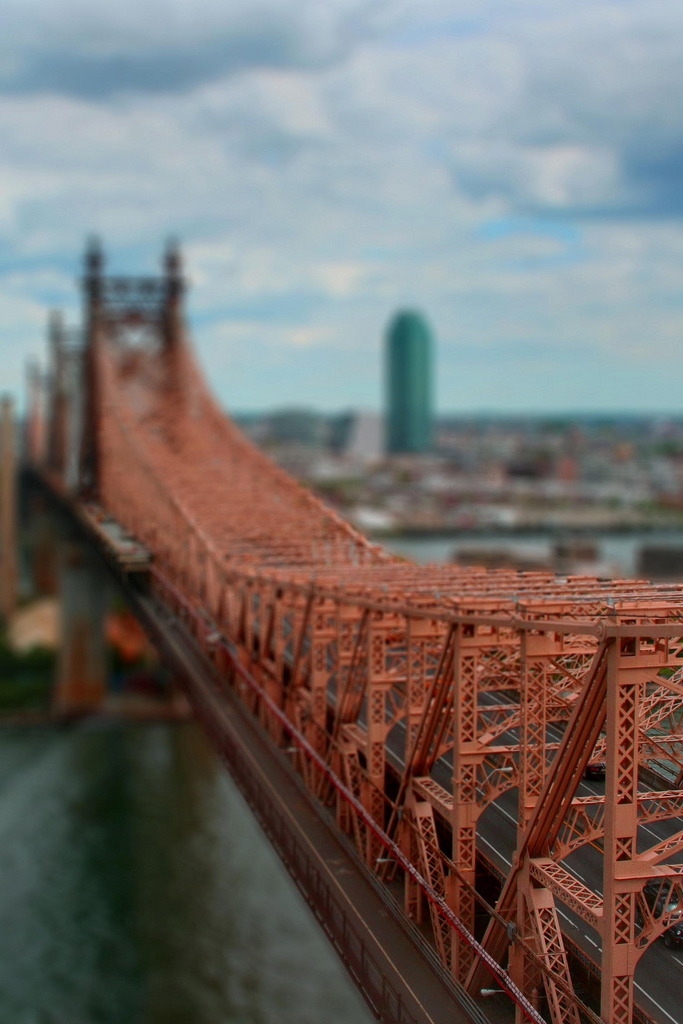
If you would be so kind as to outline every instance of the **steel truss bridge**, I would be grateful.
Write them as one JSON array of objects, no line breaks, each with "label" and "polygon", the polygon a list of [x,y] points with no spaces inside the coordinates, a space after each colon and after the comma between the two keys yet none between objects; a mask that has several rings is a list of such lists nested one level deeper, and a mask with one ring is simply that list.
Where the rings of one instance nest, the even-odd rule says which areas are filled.
[{"label": "steel truss bridge", "polygon": [[[564,1023],[676,1019],[681,959],[652,945],[674,925],[683,906],[683,587],[438,565],[419,567],[376,547],[259,452],[226,417],[212,396],[189,345],[183,312],[184,287],[178,250],[169,249],[161,277],[106,277],[101,250],[93,243],[85,256],[85,326],[78,337],[56,317],[50,322],[50,371],[31,376],[25,457],[32,478],[65,508],[122,579],[135,608],[183,679],[197,714],[240,779],[262,822],[374,1010],[384,1020],[482,1019],[509,994],[518,1019]],[[84,677],[82,666],[58,693],[64,711],[95,709],[103,694]],[[476,892],[482,866],[502,879],[494,908]],[[600,978],[599,1005],[578,984],[580,962]],[[335,857],[352,857],[345,882],[324,877]],[[383,932],[360,920],[373,898],[380,898]],[[637,963],[656,954],[674,958],[636,980]],[[604,761],[605,782],[585,783],[586,768]],[[384,955],[407,936],[410,953]],[[310,820],[297,841],[296,809]],[[264,785],[296,788],[265,798]],[[337,837],[336,855],[325,847]]]}]

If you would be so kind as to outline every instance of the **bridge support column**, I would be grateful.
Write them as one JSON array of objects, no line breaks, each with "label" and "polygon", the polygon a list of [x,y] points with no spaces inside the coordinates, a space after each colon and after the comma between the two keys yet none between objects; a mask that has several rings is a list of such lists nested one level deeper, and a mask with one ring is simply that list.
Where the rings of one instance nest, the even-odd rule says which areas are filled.
[{"label": "bridge support column", "polygon": [[[542,976],[537,966],[521,944],[513,941],[509,948],[508,970],[511,978],[518,987],[527,997],[535,1008],[539,1008],[539,995],[542,984]],[[516,914],[518,934],[524,941],[526,946],[538,952],[538,937],[530,906],[525,893],[520,889],[517,894],[516,905]],[[520,1008],[516,1006],[515,1015],[515,1024],[524,1024],[525,1017]],[[523,868],[524,873],[528,878],[529,868],[529,857],[525,856]],[[553,1024],[560,1024],[560,1020],[552,1015]],[[566,1021],[575,1024],[574,1018],[567,1017]]]},{"label": "bridge support column", "polygon": [[[457,870],[452,875],[452,908],[471,933],[475,933],[476,897],[476,843],[479,818],[484,810],[498,797],[515,785],[517,768],[511,749],[495,742],[505,731],[504,722],[515,713],[505,708],[502,719],[491,721],[486,718],[486,693],[500,685],[502,678],[506,688],[512,689],[516,683],[514,654],[516,639],[509,631],[493,630],[470,622],[457,627],[454,636],[452,679],[453,698],[452,705],[453,765],[452,858]],[[475,967],[473,949],[461,936],[453,934],[451,971],[464,984]]]},{"label": "bridge support column", "polygon": [[[534,886],[524,893],[520,892],[518,899],[518,921],[522,923],[523,935],[529,945],[545,963],[548,969],[544,977],[538,966],[518,944],[513,944],[510,953],[511,974],[514,978],[517,964],[521,960],[517,983],[522,990],[528,994],[531,1002],[538,1010],[540,991],[544,988],[551,1019],[556,1024],[581,1024],[558,914],[553,893],[547,888]],[[517,1016],[521,1023],[524,1018],[518,1007]],[[528,861],[525,865],[525,874],[529,872]]]},{"label": "bridge support column", "polygon": [[104,577],[99,565],[95,564],[81,544],[69,539],[64,541],[60,554],[61,626],[60,653],[54,703],[56,711],[66,714],[86,713],[100,709],[106,694],[105,618],[107,603],[107,589]]},{"label": "bridge support column", "polygon": [[560,644],[549,634],[532,634],[526,630],[521,638],[520,710],[521,714],[518,831],[518,844],[522,840],[531,815],[543,789],[547,772],[546,755],[548,716],[549,676],[550,666],[553,656],[559,654]]},{"label": "bridge support column", "polygon": [[[477,789],[477,772],[480,761],[478,749],[477,719],[478,703],[477,647],[467,647],[460,626],[456,635],[452,685],[455,689],[453,730],[453,781],[452,856],[459,874],[453,881],[452,903],[454,911],[473,934],[475,924],[475,901],[473,893],[476,881],[476,831],[479,812]],[[457,932],[453,934],[451,969],[459,981],[465,981],[473,962],[472,949]]]},{"label": "bridge support column", "polygon": [[[388,663],[388,650],[389,636],[397,627],[396,621],[376,615],[371,618],[366,657],[367,699],[367,740],[365,753],[367,768],[367,782],[364,803],[372,818],[381,828],[385,827],[386,780],[385,776],[386,758],[386,742],[389,729],[387,722],[387,697],[392,685],[392,679]],[[376,871],[382,854],[382,847],[374,836],[368,835],[366,857],[371,870]]]},{"label": "bridge support column", "polygon": [[30,583],[31,594],[38,596],[56,596],[59,590],[58,573],[58,543],[55,524],[42,499],[36,496],[32,500],[32,506],[29,513],[31,524],[28,541],[29,553]]},{"label": "bridge support column", "polygon": [[[309,705],[304,711],[303,730],[308,740],[319,754],[329,759],[333,755],[329,748],[329,738],[327,732],[327,699],[330,671],[328,664],[328,651],[336,636],[336,610],[332,602],[327,600],[317,604],[313,611],[310,639],[310,678]],[[309,787],[315,792],[319,792],[324,783],[318,776],[318,771],[305,762]]]},{"label": "bridge support column", "polygon": [[[417,799],[412,792],[407,797],[406,806],[410,809],[415,825],[419,864],[423,875],[434,892],[444,900],[448,900],[447,883],[441,856],[433,807],[426,801]],[[451,962],[452,931],[450,925],[434,904],[430,902],[429,907],[434,939],[439,957],[443,966],[448,969]]]},{"label": "bridge support column", "polygon": [[632,877],[636,872],[638,821],[638,730],[641,694],[654,669],[642,666],[648,659],[640,657],[640,637],[619,639],[610,652],[607,679],[607,712],[606,733],[608,761],[606,782],[604,860],[604,907],[602,925],[602,988],[601,1011],[603,1018],[615,1024],[630,1024],[633,1014],[635,969],[639,955],[635,945],[635,909],[637,882]]}]

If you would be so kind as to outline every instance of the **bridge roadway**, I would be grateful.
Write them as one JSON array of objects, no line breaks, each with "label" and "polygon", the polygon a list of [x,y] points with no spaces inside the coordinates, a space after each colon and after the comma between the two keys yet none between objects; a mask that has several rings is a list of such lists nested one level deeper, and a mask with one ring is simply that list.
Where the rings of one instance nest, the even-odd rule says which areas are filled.
[{"label": "bridge roadway", "polygon": [[[681,1024],[681,993],[683,989],[683,947],[668,949],[660,939],[646,951],[639,965],[636,979],[637,1001],[648,1016],[662,1024]],[[482,815],[480,838],[486,858],[503,878],[509,873],[516,835],[515,794],[511,791],[500,798]],[[558,907],[563,929],[570,942],[579,948],[595,965],[595,972],[599,973],[600,936],[568,908]],[[595,892],[602,895],[602,855],[598,850],[588,844],[567,859],[566,863],[574,875]],[[657,842],[673,833],[666,822],[648,825]],[[577,795],[594,795],[599,790],[584,783]],[[681,858],[676,858],[675,863],[682,863]]]},{"label": "bridge roadway", "polygon": [[[681,993],[683,989],[683,948],[667,949],[662,938],[646,951],[640,963],[636,985],[638,1002],[649,1017],[666,1024],[681,1024]],[[516,842],[517,822],[516,791],[510,790],[492,804],[482,816],[479,836],[486,858],[503,878],[508,875]],[[601,947],[600,936],[568,908],[558,907],[563,929],[571,943],[575,945],[593,962],[598,974]],[[566,865],[587,887],[602,896],[603,860],[601,851],[590,843],[566,858]],[[650,833],[650,845],[671,836],[676,830],[670,822],[654,822],[645,827]],[[577,796],[604,795],[604,783],[590,783],[586,780],[581,783]],[[450,771],[450,766],[446,764],[437,767],[435,778],[442,770],[444,782]],[[683,855],[671,857],[672,863],[683,863]]]},{"label": "bridge roadway", "polygon": [[[639,965],[640,980],[636,981],[637,999],[647,1016],[664,1024],[680,1024],[680,994],[683,990],[683,946],[668,950],[661,938],[646,951]],[[491,804],[480,818],[477,841],[480,854],[502,880],[509,874],[517,838],[517,790],[512,788]],[[593,973],[598,976],[601,947],[600,936],[570,909],[559,907],[558,911],[567,939],[583,953],[593,965]],[[565,863],[575,876],[594,892],[602,896],[603,860],[600,850],[592,844],[587,844],[568,857]],[[390,759],[400,776],[404,763],[398,752],[406,746],[400,734],[405,728],[404,722],[399,722],[389,740]],[[449,792],[452,781],[452,764],[448,756],[443,756],[434,766],[431,777]],[[672,822],[662,821],[640,827],[650,835],[650,845],[670,837],[677,831]],[[604,782],[598,783],[583,780],[576,796],[604,796]],[[561,731],[552,725],[548,727],[548,741],[558,743],[562,737]],[[519,737],[512,733],[501,734],[500,743],[519,743]],[[683,853],[671,857],[671,863],[683,863]]]}]

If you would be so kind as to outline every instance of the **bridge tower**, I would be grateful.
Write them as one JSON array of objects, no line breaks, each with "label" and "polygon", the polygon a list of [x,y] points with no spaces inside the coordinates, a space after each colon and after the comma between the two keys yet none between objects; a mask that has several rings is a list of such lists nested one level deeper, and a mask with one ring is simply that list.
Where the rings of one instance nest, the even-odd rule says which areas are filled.
[{"label": "bridge tower", "polygon": [[183,303],[185,288],[185,284],[182,272],[182,259],[180,249],[175,240],[169,240],[164,259],[164,268],[165,272],[162,317],[163,342],[167,354],[177,353],[183,338],[184,330],[184,314]]},{"label": "bridge tower", "polygon": [[49,320],[48,333],[51,361],[51,389],[49,414],[50,424],[47,442],[47,457],[48,469],[62,479],[66,471],[68,456],[68,398],[66,382],[66,345],[64,321],[61,313],[54,311]]},{"label": "bridge tower", "polygon": [[13,613],[16,604],[17,578],[16,472],[16,455],[13,401],[4,395],[0,400],[0,615],[5,621]]},{"label": "bridge tower", "polygon": [[98,239],[91,239],[86,251],[83,282],[85,330],[82,377],[84,394],[79,483],[79,490],[85,495],[96,496],[98,488],[100,413],[100,400],[97,368],[99,348],[103,343],[103,297],[104,285],[103,274],[104,258]]},{"label": "bridge tower", "polygon": [[[164,370],[160,383],[167,396],[166,407],[176,415],[182,400],[182,341],[184,334],[184,286],[180,248],[175,242],[169,243],[163,261],[163,275],[151,277],[105,275],[105,258],[99,241],[93,237],[86,248],[83,278],[84,325],[82,351],[67,346],[68,338],[60,315],[53,315],[49,329],[52,369],[49,408],[49,444],[40,450],[47,471],[56,487],[69,495],[72,491],[87,501],[96,501],[101,497],[104,450],[105,417],[113,415],[103,404],[102,358],[105,345],[111,347],[131,370],[140,368],[146,357],[162,356]],[[106,597],[102,573],[75,538],[63,542],[60,555],[61,627],[61,653],[55,704],[63,713],[78,713],[96,709],[105,698],[106,684],[104,628]],[[173,416],[169,417],[168,430],[173,431]],[[73,355],[79,360],[74,368]]]},{"label": "bridge tower", "polygon": [[100,367],[103,346],[110,343],[133,368],[137,356],[158,352],[162,354],[166,369],[165,386],[173,404],[182,399],[181,341],[184,335],[184,284],[180,248],[173,240],[168,244],[163,263],[164,275],[152,277],[141,276],[111,277],[104,274],[104,256],[98,240],[93,238],[86,249],[83,282],[84,309],[83,390],[83,415],[80,454],[79,491],[83,497],[98,498],[101,483],[102,405]]}]

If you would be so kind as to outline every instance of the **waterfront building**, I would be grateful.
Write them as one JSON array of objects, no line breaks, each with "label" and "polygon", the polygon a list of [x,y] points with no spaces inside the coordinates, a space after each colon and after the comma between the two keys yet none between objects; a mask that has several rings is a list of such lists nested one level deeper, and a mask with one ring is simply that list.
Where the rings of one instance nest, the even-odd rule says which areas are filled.
[{"label": "waterfront building", "polygon": [[387,391],[386,414],[386,444],[388,453],[423,453],[430,451],[432,440],[433,400],[432,395],[432,341],[431,332],[426,320],[419,312],[404,310],[396,314],[388,328],[386,344],[386,377]]}]

